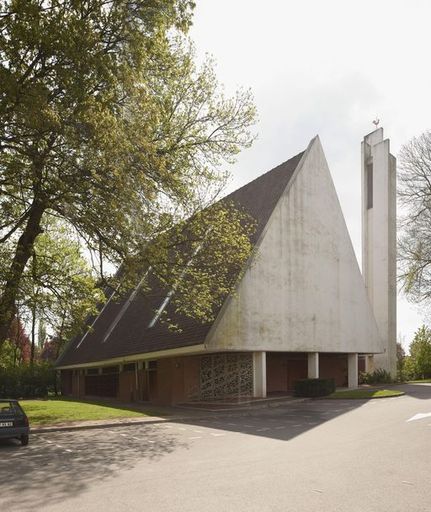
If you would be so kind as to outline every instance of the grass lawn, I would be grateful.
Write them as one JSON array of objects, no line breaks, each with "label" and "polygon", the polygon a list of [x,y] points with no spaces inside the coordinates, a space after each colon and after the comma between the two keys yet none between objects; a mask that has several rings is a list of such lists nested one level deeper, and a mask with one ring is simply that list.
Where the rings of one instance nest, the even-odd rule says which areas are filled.
[{"label": "grass lawn", "polygon": [[417,380],[407,381],[407,383],[431,383],[431,379],[420,379],[422,380]]},{"label": "grass lawn", "polygon": [[64,399],[49,399],[45,400],[20,400],[20,403],[25,411],[29,419],[30,426],[39,426],[62,423],[73,421],[102,420],[106,419],[138,417],[147,416],[144,412],[126,408],[119,406],[106,405],[99,403],[90,403]]},{"label": "grass lawn", "polygon": [[397,390],[377,389],[354,389],[356,390],[337,391],[325,398],[336,399],[367,399],[380,398],[401,396],[405,394],[404,392]]}]

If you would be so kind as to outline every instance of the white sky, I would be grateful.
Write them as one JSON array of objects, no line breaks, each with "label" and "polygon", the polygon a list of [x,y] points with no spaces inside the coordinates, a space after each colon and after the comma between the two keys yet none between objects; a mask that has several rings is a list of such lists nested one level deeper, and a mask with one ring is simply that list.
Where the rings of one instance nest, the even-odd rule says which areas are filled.
[{"label": "white sky", "polygon": [[[191,33],[199,54],[210,53],[217,61],[217,76],[229,92],[241,86],[250,87],[254,93],[259,115],[258,138],[251,149],[243,152],[233,169],[233,178],[229,191],[237,188],[303,150],[314,135],[319,134],[324,148],[355,249],[359,260],[361,239],[360,184],[360,144],[363,136],[373,130],[372,121],[377,115],[391,143],[391,151],[396,157],[402,144],[431,127],[430,108],[431,85],[430,44],[431,1],[427,0],[299,0],[197,0],[194,23]],[[404,336],[406,348],[415,331],[424,320],[424,314],[399,295],[398,302],[398,333]]]}]

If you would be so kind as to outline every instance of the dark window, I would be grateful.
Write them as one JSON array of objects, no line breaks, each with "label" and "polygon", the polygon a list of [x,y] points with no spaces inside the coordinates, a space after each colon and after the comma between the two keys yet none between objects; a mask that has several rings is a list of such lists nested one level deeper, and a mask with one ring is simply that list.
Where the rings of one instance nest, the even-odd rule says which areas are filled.
[{"label": "dark window", "polygon": [[156,370],[157,368],[157,361],[155,360],[151,361],[149,361],[148,366],[148,370]]},{"label": "dark window", "polygon": [[135,363],[128,363],[123,365],[123,370],[124,372],[131,371],[135,371]]},{"label": "dark window", "polygon": [[99,370],[96,368],[89,368],[91,369],[87,369],[87,375],[95,375],[99,374]]},{"label": "dark window", "polygon": [[106,367],[102,368],[102,374],[112,374],[119,373],[119,367],[117,366],[108,366],[110,367]]},{"label": "dark window", "polygon": [[366,194],[367,202],[367,209],[371,209],[373,206],[373,164],[371,163],[366,166],[367,180],[367,190]]},{"label": "dark window", "polygon": [[118,374],[106,374],[104,375],[87,375],[85,378],[85,394],[91,396],[112,397],[116,397],[118,393],[119,383],[119,378]]}]

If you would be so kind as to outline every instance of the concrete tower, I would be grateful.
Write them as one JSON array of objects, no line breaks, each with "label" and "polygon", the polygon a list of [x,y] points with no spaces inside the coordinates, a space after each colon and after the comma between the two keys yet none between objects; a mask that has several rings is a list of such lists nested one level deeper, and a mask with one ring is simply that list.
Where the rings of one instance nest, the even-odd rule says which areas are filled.
[{"label": "concrete tower", "polygon": [[363,274],[367,291],[374,313],[380,335],[383,341],[384,353],[375,355],[373,363],[374,368],[383,368],[395,376],[396,372],[396,299],[397,295],[396,280],[396,159],[390,152],[389,138],[384,140],[383,133],[383,128],[379,128],[364,137],[362,144],[362,247],[363,253],[362,258]]}]

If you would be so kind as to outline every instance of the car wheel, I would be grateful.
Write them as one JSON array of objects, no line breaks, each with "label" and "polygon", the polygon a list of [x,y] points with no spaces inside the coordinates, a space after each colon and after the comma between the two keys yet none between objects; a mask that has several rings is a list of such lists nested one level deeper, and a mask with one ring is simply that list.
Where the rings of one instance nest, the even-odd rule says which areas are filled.
[{"label": "car wheel", "polygon": [[21,435],[21,442],[22,446],[24,446],[28,445],[29,441],[29,436],[27,435]]}]

